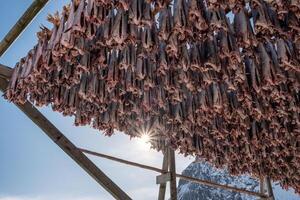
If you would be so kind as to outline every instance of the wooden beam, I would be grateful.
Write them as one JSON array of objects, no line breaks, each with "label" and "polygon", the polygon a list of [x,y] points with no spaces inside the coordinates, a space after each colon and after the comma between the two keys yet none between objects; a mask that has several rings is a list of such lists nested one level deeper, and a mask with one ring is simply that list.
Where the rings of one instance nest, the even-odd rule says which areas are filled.
[{"label": "wooden beam", "polygon": [[[122,190],[106,175],[88,158],[66,137],[41,113],[31,104],[31,103],[27,102],[23,105],[16,104],[17,107],[22,111],[39,127],[45,132],[48,137],[53,141],[80,166],[104,188],[116,199],[121,200],[131,200],[131,198]],[[8,81],[0,77],[0,90],[4,92],[8,84]]]},{"label": "wooden beam", "polygon": [[175,154],[174,150],[170,149],[169,150],[169,169],[171,178],[170,183],[170,199],[173,200],[177,200],[177,192],[176,175],[176,169]]},{"label": "wooden beam", "polygon": [[0,65],[0,77],[8,81],[9,81],[10,77],[12,76],[13,70],[13,69],[1,64]]},{"label": "wooden beam", "polygon": [[[166,183],[162,183],[161,185],[160,183],[159,192],[158,200],[163,200],[165,199],[166,187],[167,184]],[[165,151],[164,154],[162,168],[162,170],[167,171],[168,171],[168,165],[169,167],[168,162],[169,158],[168,158],[169,156],[168,151]]]},{"label": "wooden beam", "polygon": [[[217,188],[225,189],[237,192],[255,196],[258,197],[262,197],[266,198],[267,196],[268,195],[264,195],[257,192],[250,191],[245,189],[233,187],[234,186],[224,185],[206,180],[204,180],[183,175],[179,174],[176,173],[176,177],[185,180],[199,184],[205,185]],[[104,158],[109,159],[109,158],[105,156],[105,157],[102,156],[103,154],[87,150],[85,153],[91,152],[92,154],[90,155],[92,155]],[[155,167],[147,166],[147,169],[161,173],[165,173],[165,170],[159,169],[160,168],[156,168],[154,169],[156,170],[150,169]],[[131,163],[135,163],[128,160],[126,164],[131,165]],[[118,159],[114,159],[114,161],[120,162],[118,157]],[[137,167],[139,167],[136,165],[132,165]],[[109,157],[111,157],[110,155]],[[121,158],[120,160],[122,160]]]},{"label": "wooden beam", "polygon": [[[260,177],[259,182],[260,180],[260,193],[264,195],[265,195],[265,181],[264,177]],[[264,200],[266,199],[262,197],[259,199]]]},{"label": "wooden beam", "polygon": [[129,165],[145,169],[161,173],[163,173],[167,172],[155,167],[149,166],[142,164],[118,158],[104,154],[95,152],[80,148],[77,148],[81,151],[88,154],[104,158],[118,162]]},{"label": "wooden beam", "polygon": [[265,178],[266,182],[266,185],[267,187],[269,200],[275,200],[275,199],[272,186],[271,181],[269,177],[267,177]]},{"label": "wooden beam", "polygon": [[168,173],[162,174],[156,177],[156,184],[161,184],[169,182],[171,180],[171,176],[169,172]]},{"label": "wooden beam", "polygon": [[179,174],[176,174],[177,177],[184,180],[196,183],[201,184],[208,186],[213,187],[230,190],[236,192],[243,193],[245,194],[254,196],[263,198],[267,198],[269,196],[262,194],[261,194],[257,192],[250,191],[245,189],[233,187],[228,185],[223,185],[209,181],[205,180],[197,179],[199,178],[194,178],[192,177]]},{"label": "wooden beam", "polygon": [[46,4],[49,0],[35,0],[20,18],[16,23],[10,30],[2,40],[0,43],[0,56],[2,56],[5,52],[13,43],[19,36],[24,30],[28,25],[41,10]]}]

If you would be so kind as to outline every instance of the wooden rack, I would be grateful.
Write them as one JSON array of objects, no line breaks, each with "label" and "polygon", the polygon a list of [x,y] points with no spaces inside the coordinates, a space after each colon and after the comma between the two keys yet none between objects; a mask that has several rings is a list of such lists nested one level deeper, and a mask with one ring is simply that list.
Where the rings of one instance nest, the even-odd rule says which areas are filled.
[{"label": "wooden rack", "polygon": [[[167,182],[170,182],[170,192],[171,200],[176,200],[177,198],[176,178],[179,178],[196,183],[218,188],[225,189],[246,194],[255,196],[265,200],[267,199],[274,200],[270,179],[266,178],[261,178],[261,188],[260,192],[255,192],[240,188],[224,185],[179,174],[176,173],[175,154],[174,150],[168,149],[164,154],[162,169],[126,160],[103,154],[80,148],[77,147],[40,112],[29,102],[27,102],[23,105],[15,105],[24,113],[39,127],[43,130],[45,134],[69,156],[98,183],[116,199],[121,200],[130,200],[131,198],[115,183],[84,154],[88,154],[100,157],[143,169],[154,171],[160,173],[160,175],[156,177],[157,182],[160,186],[159,190],[158,199],[163,200],[165,199],[166,187]],[[48,0],[35,0],[17,22],[0,43],[0,56],[2,56],[5,52],[13,43],[30,23],[33,19],[48,2]],[[12,69],[0,64],[0,91],[5,92],[12,73]]]}]

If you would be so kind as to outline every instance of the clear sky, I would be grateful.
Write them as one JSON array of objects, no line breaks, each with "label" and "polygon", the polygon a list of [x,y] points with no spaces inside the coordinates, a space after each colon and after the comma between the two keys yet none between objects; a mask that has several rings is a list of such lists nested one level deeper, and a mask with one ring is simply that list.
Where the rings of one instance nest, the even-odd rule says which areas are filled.
[{"label": "clear sky", "polygon": [[[91,178],[76,164],[16,107],[12,104],[0,97],[0,200],[87,200],[108,200],[114,199]],[[62,131],[75,145],[100,152],[159,167],[161,167],[162,161],[162,155],[155,151],[149,149],[149,147],[139,140],[135,139],[131,140],[126,135],[119,133],[109,138],[104,136],[100,133],[88,127],[73,127],[73,118],[66,118],[48,108],[41,108],[42,113]],[[90,157],[93,161],[123,189],[134,199],[143,200],[152,200],[157,198],[158,192],[158,187],[155,183],[155,176],[159,174],[127,166],[121,164],[99,158]],[[48,4],[23,33],[13,45],[0,59],[0,63],[9,66],[13,67],[20,58],[26,56],[27,52],[33,47],[36,42],[36,38],[35,34],[39,29],[40,25],[50,25],[45,20],[48,13],[53,13],[58,10],[65,4],[71,0],[51,0]],[[0,8],[0,38],[2,39],[8,31],[33,1],[31,0],[2,0]],[[176,155],[177,172],[181,172],[194,159]]]}]

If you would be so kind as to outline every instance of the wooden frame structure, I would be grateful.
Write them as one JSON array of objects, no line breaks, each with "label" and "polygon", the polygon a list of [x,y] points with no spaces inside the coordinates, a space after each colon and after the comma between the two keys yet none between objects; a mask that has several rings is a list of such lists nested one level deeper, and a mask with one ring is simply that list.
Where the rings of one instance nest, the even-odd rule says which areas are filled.
[{"label": "wooden frame structure", "polygon": [[[176,173],[175,158],[175,152],[169,148],[164,154],[162,169],[137,163],[122,159],[99,153],[77,147],[40,112],[29,102],[27,102],[23,105],[16,104],[16,106],[32,120],[37,126],[41,128],[50,139],[56,144],[69,156],[98,183],[116,199],[121,200],[130,200],[131,198],[84,154],[88,154],[104,158],[125,164],[153,171],[160,173],[161,175],[157,176],[157,182],[160,186],[159,189],[158,200],[165,200],[166,186],[167,182],[170,182],[170,192],[171,200],[177,200],[176,178],[179,178],[196,183],[218,188],[225,189],[246,194],[255,196],[265,200],[274,200],[274,197],[270,180],[269,178],[261,178],[260,183],[260,192],[254,192],[248,190],[220,184],[183,175]],[[5,52],[13,43],[42,8],[47,4],[49,0],[35,0],[25,12],[0,43],[0,56],[2,56]],[[12,73],[12,69],[6,66],[0,64],[0,91],[5,92]]]}]

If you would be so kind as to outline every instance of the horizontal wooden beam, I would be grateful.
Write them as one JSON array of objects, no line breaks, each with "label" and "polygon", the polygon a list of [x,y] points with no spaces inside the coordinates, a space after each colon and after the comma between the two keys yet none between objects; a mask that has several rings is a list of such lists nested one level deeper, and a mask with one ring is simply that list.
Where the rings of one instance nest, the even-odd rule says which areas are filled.
[{"label": "horizontal wooden beam", "polygon": [[5,52],[19,36],[24,30],[28,25],[41,10],[47,3],[50,0],[35,0],[20,18],[16,23],[10,30],[0,43],[0,56],[2,56]]},{"label": "horizontal wooden beam", "polygon": [[[105,174],[86,156],[66,137],[41,113],[31,104],[31,103],[27,102],[23,105],[17,104],[15,105],[24,113],[39,127],[43,130],[50,139],[54,142],[82,168],[92,177],[104,188],[116,199],[121,200],[131,200],[131,198],[122,190]],[[7,89],[8,81],[0,77],[0,90],[4,92]]]},{"label": "horizontal wooden beam", "polygon": [[[234,186],[224,185],[209,181],[191,177],[179,174],[176,173],[176,178],[181,178],[181,179],[200,184],[217,188],[225,189],[233,191],[250,195],[260,197],[266,198],[268,196],[257,192],[250,191],[245,189],[233,187]],[[110,156],[92,151],[80,148],[79,148],[82,152],[99,157],[100,157],[118,162],[129,165],[142,168],[160,173],[166,173],[166,171],[161,169],[133,162]]]},{"label": "horizontal wooden beam", "polygon": [[124,164],[133,166],[149,170],[161,173],[166,173],[167,171],[162,170],[162,169],[138,163],[126,160],[115,157],[100,153],[95,152],[80,148],[77,148],[80,150],[85,153],[99,157],[105,158],[111,160],[119,162]]},{"label": "horizontal wooden beam", "polygon": [[230,190],[235,192],[242,193],[249,195],[255,196],[258,197],[265,198],[269,197],[267,195],[256,192],[251,191],[244,189],[238,188],[231,186],[227,185],[223,185],[209,181],[191,177],[179,174],[176,174],[177,178],[181,178],[181,179],[195,183],[202,184],[207,186],[214,187],[222,189]]}]

